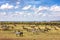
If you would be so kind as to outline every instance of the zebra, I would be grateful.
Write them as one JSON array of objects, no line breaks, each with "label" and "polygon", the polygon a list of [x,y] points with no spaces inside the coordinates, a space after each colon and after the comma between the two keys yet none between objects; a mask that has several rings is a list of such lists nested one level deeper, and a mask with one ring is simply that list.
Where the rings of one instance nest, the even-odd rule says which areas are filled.
[{"label": "zebra", "polygon": [[23,32],[19,30],[14,32],[16,33],[16,36],[23,36]]}]

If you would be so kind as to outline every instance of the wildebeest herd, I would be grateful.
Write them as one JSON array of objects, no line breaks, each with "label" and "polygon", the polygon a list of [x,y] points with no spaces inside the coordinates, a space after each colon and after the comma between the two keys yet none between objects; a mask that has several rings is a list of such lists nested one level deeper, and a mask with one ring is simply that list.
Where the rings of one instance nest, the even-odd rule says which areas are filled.
[{"label": "wildebeest herd", "polygon": [[[9,30],[7,31],[14,31],[12,32],[16,34],[16,36],[20,36],[23,37],[24,35],[24,31],[34,33],[32,34],[37,34],[49,32],[49,31],[53,29],[51,29],[52,27],[50,29],[48,26],[44,25],[44,27],[40,27],[39,25],[35,26],[37,25],[32,25],[24,26],[26,25],[19,26],[23,29],[21,31],[20,27],[19,29],[14,28],[18,26],[16,25],[15,23],[14,26],[6,25],[2,25],[0,26],[0,30],[5,31]],[[53,28],[56,30],[58,30],[54,25]]]}]

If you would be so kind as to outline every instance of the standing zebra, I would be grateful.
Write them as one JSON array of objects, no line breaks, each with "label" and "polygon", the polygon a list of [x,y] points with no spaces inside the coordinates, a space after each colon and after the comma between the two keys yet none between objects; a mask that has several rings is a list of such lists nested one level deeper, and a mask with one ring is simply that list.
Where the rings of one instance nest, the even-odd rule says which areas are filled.
[{"label": "standing zebra", "polygon": [[15,32],[16,34],[16,36],[23,36],[23,32],[19,30]]}]

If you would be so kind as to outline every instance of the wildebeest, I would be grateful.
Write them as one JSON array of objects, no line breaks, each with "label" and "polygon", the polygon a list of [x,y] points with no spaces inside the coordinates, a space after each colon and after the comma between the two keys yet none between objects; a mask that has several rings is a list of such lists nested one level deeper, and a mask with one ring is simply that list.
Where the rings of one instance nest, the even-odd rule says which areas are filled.
[{"label": "wildebeest", "polygon": [[22,26],[24,30],[26,30],[28,29],[24,26]]},{"label": "wildebeest", "polygon": [[43,29],[42,29],[38,27],[38,30],[41,30],[39,31],[44,33],[49,31],[50,30],[52,29],[46,27]]},{"label": "wildebeest", "polygon": [[22,26],[23,29],[27,31],[30,31],[32,29],[29,29],[24,26]]},{"label": "wildebeest", "polygon": [[55,27],[54,28],[55,30],[59,30]]},{"label": "wildebeest", "polygon": [[46,31],[52,30],[50,28],[46,27],[44,28],[48,30]]},{"label": "wildebeest", "polygon": [[5,25],[3,25],[1,26],[2,30],[5,30],[3,31],[8,30],[9,30],[9,26]]},{"label": "wildebeest", "polygon": [[43,33],[48,32],[50,32],[48,31],[52,29],[50,29],[46,27],[44,27],[46,28],[41,30]]},{"label": "wildebeest", "polygon": [[35,28],[34,27],[32,31],[33,33],[34,34],[39,34],[40,30]]}]

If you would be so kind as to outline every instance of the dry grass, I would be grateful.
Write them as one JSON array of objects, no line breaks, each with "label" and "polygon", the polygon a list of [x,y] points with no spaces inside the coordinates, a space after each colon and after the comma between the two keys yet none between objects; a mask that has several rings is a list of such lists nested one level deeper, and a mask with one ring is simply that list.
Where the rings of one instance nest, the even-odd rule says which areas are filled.
[{"label": "dry grass", "polygon": [[[24,36],[22,37],[16,37],[16,35],[12,32],[14,31],[1,31],[0,29],[0,40],[60,40],[60,30],[58,27],[59,30],[54,30],[54,28],[52,28],[52,30],[46,33],[43,33],[39,32],[39,35],[32,34],[32,32],[28,32],[22,29],[22,25],[17,25],[17,26],[13,28],[23,30],[24,34]],[[44,27],[44,25],[42,26],[40,25],[39,27]],[[27,27],[30,25],[25,25]],[[51,28],[50,25],[49,27]],[[13,25],[12,24],[12,26],[13,26]]]}]

